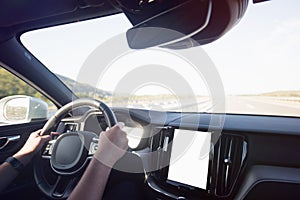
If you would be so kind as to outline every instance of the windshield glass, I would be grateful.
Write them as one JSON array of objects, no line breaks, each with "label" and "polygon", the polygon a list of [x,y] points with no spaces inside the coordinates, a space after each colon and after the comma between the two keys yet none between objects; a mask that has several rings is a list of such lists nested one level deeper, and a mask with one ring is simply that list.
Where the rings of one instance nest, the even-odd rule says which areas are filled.
[{"label": "windshield glass", "polygon": [[[21,36],[21,40],[25,47],[64,82],[77,96],[95,98],[101,100],[114,107],[123,107],[166,111],[204,112],[297,116],[300,116],[300,60],[298,54],[300,50],[300,15],[299,11],[300,3],[296,0],[274,1],[252,5],[251,2],[244,17],[236,26],[220,39],[210,44],[185,50],[170,50],[162,48],[154,48],[143,50],[129,50],[126,41],[126,32],[131,26],[125,15],[122,14],[28,32]],[[194,55],[190,60],[183,55]]]}]

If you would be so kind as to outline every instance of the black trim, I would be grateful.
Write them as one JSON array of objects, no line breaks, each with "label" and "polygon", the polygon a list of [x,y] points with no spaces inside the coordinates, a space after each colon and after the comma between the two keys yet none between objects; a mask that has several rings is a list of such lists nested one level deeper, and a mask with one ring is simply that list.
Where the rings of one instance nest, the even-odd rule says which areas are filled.
[{"label": "black trim", "polygon": [[241,184],[241,188],[238,193],[235,197],[235,199],[245,199],[245,198],[250,192],[250,191],[254,189],[256,185],[265,182],[287,183],[300,184],[300,176],[295,176],[296,174],[300,175],[300,169],[298,168],[279,167],[271,166],[258,165],[252,167],[247,175],[244,179],[243,183]]},{"label": "black trim", "polygon": [[[282,135],[295,135],[300,136],[300,117],[271,116],[255,115],[227,114],[196,113],[163,112],[159,111],[152,111],[139,109],[117,108],[113,108],[114,112],[118,112],[120,116],[123,113],[128,115],[134,119],[138,119],[145,124],[149,124],[161,126],[171,126],[176,127],[198,129],[198,130],[207,131],[209,127],[209,123],[213,117],[217,117],[221,118],[224,117],[225,122],[223,127],[215,127],[216,129],[221,128],[229,132],[234,132],[259,133],[259,134],[266,133]],[[199,118],[199,120],[196,124],[194,118]]]}]

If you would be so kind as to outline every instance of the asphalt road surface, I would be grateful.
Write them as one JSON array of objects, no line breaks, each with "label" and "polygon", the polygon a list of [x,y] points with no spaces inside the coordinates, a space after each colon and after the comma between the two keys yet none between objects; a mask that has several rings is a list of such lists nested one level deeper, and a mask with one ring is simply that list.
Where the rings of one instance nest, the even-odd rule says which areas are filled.
[{"label": "asphalt road surface", "polygon": [[273,115],[290,116],[296,116],[300,117],[300,101],[290,100],[277,97],[250,96],[249,96],[226,96],[225,105],[218,110],[218,106],[213,104],[217,102],[212,102],[210,98],[206,97],[198,97],[197,102],[193,101],[186,100],[182,102],[177,100],[169,101],[153,102],[144,102],[138,106],[138,104],[126,106],[124,107],[133,107],[137,108],[146,109],[166,111],[174,111],[197,112],[233,113],[246,114]]},{"label": "asphalt road surface", "polygon": [[281,98],[271,97],[256,97],[252,96],[250,97],[230,97],[226,98],[226,113],[231,113],[254,114],[275,115],[294,116],[300,116],[300,102],[294,101],[282,100]]}]

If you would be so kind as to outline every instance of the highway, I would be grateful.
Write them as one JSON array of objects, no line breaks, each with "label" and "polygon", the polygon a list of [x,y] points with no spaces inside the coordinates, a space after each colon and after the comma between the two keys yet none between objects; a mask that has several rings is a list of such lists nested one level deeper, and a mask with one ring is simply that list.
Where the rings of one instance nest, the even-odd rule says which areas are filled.
[{"label": "highway", "polygon": [[250,97],[240,97],[234,96],[236,97],[227,97],[226,100],[226,113],[231,113],[254,114],[260,114],[273,115],[296,116],[300,116],[300,102],[294,101],[282,100],[281,98],[271,97],[252,96]]},{"label": "highway", "polygon": [[187,99],[182,102],[177,99],[166,101],[159,101],[143,102],[139,104],[120,105],[118,106],[132,107],[144,109],[148,109],[166,111],[171,111],[202,112],[218,112],[246,114],[252,114],[273,115],[292,116],[296,116],[300,117],[300,101],[294,100],[295,99],[290,100],[286,98],[275,97],[253,96],[229,96],[225,98],[225,109],[216,110],[216,105],[215,107],[209,97],[197,97],[197,105]]}]

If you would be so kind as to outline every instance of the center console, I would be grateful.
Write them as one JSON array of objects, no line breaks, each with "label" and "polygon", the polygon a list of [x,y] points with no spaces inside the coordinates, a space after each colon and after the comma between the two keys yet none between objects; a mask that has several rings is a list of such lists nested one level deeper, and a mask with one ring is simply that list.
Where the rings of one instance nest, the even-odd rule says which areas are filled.
[{"label": "center console", "polygon": [[222,197],[226,197],[231,194],[233,186],[236,182],[247,153],[247,143],[243,136],[226,133],[222,133],[217,144],[213,145],[211,141],[213,132],[192,130],[174,127],[162,127],[151,139],[151,148],[152,152],[157,152],[152,159],[153,164],[156,166],[156,170],[152,171],[147,174],[147,183],[151,190],[159,194],[164,199],[192,199],[209,196]]}]

